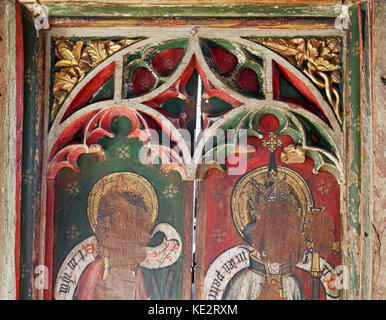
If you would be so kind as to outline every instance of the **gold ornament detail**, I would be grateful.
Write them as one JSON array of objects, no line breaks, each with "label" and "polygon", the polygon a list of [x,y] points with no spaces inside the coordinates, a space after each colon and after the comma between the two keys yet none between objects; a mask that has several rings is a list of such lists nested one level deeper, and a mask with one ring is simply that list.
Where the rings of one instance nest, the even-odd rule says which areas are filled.
[{"label": "gold ornament detail", "polygon": [[250,39],[253,41],[267,47],[286,58],[289,62],[302,70],[312,81],[317,87],[324,90],[329,103],[332,107],[335,114],[340,124],[342,123],[340,108],[340,95],[337,86],[341,79],[339,53],[341,49],[341,41],[337,38],[331,38],[323,40],[312,38],[307,41],[303,38],[283,39],[276,39],[269,38],[265,39]]},{"label": "gold ornament detail", "polygon": [[290,146],[285,147],[283,151],[280,156],[282,162],[287,164],[300,163],[304,163],[305,161],[305,152],[302,146],[288,145]]},{"label": "gold ornament detail", "polygon": [[279,138],[278,140],[276,136],[275,136],[273,132],[269,132],[268,136],[268,140],[262,140],[262,145],[265,149],[266,146],[270,152],[275,152],[277,147],[282,147],[283,143],[283,140]]},{"label": "gold ornament detail", "polygon": [[90,41],[86,46],[83,41],[57,40],[55,43],[55,56],[61,60],[56,62],[55,67],[61,68],[54,74],[53,97],[53,104],[51,114],[51,120],[54,120],[59,111],[60,107],[70,92],[78,82],[80,82],[88,71],[116,52],[127,46],[139,41],[138,39],[129,39],[125,40],[114,41],[108,40],[102,40]]},{"label": "gold ornament detail", "polygon": [[307,183],[300,174],[293,170],[286,167],[278,166],[277,171],[273,173],[268,172],[268,166],[263,166],[254,169],[245,174],[237,183],[232,191],[231,202],[231,213],[234,224],[240,236],[247,241],[244,231],[246,227],[250,222],[259,220],[260,213],[274,197],[285,197],[288,205],[293,207],[297,210],[297,214],[302,218],[304,228],[309,222],[311,212],[314,207],[311,191]]}]

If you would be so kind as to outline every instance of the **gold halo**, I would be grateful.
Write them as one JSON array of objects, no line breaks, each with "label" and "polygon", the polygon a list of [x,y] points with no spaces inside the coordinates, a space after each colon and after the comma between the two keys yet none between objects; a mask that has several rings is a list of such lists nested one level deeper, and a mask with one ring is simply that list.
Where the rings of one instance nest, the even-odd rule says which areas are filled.
[{"label": "gold halo", "polygon": [[[244,230],[247,224],[252,221],[248,207],[248,188],[251,187],[249,183],[252,178],[258,181],[267,177],[268,171],[268,166],[262,166],[248,172],[240,178],[233,189],[231,197],[231,213],[233,221],[237,231],[242,238],[247,241],[244,234]],[[311,191],[307,183],[299,173],[286,167],[278,166],[277,167],[278,174],[284,174],[286,177],[286,183],[288,183],[294,191],[301,205],[298,214],[301,215],[302,221],[304,222],[309,209],[313,207],[313,199]]]},{"label": "gold halo", "polygon": [[148,213],[150,213],[152,217],[152,222],[155,222],[158,214],[158,200],[154,188],[148,180],[138,174],[129,172],[118,172],[105,176],[96,183],[90,193],[88,200],[88,216],[91,228],[94,232],[97,224],[98,210],[99,201],[104,195],[112,191],[120,192],[130,192],[140,196],[143,200]]}]

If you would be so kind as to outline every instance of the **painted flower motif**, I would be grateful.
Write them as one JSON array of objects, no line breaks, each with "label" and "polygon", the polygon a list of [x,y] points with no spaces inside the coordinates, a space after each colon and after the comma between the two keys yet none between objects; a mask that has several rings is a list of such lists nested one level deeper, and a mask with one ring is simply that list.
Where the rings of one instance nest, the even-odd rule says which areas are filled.
[{"label": "painted flower motif", "polygon": [[66,231],[66,236],[68,239],[72,239],[72,240],[77,238],[80,234],[77,230],[75,226],[73,225],[72,225],[69,230]]},{"label": "painted flower motif", "polygon": [[27,183],[33,183],[35,179],[34,180],[34,175],[32,169],[27,169],[23,170],[22,174],[23,180]]},{"label": "painted flower motif", "polygon": [[26,277],[27,277],[29,273],[25,264],[26,263],[22,263],[20,267],[20,278],[22,279],[26,279]]},{"label": "painted flower motif", "polygon": [[359,118],[355,118],[355,119],[351,121],[351,125],[350,126],[353,132],[354,131],[359,131],[360,129],[360,120]]},{"label": "painted flower motif", "polygon": [[329,184],[325,182],[321,181],[318,187],[319,192],[324,195],[327,194],[329,194],[331,192],[332,186]]},{"label": "painted flower motif", "polygon": [[129,146],[122,146],[117,149],[116,156],[121,159],[126,159],[130,158],[129,148],[130,150]]},{"label": "painted flower motif", "polygon": [[174,185],[173,184],[169,184],[165,189],[163,192],[164,196],[167,198],[171,199],[175,197],[178,192],[178,191]]},{"label": "painted flower motif", "polygon": [[216,229],[212,232],[211,237],[212,241],[215,242],[219,243],[223,242],[227,238],[227,234],[226,233],[224,230]]},{"label": "painted flower motif", "polygon": [[71,195],[77,195],[75,194],[79,193],[80,189],[79,184],[77,181],[73,181],[75,182],[68,183],[66,187],[67,192]]},{"label": "painted flower motif", "polygon": [[31,83],[33,78],[33,77],[32,73],[30,69],[27,69],[24,74],[24,81],[27,83]]}]

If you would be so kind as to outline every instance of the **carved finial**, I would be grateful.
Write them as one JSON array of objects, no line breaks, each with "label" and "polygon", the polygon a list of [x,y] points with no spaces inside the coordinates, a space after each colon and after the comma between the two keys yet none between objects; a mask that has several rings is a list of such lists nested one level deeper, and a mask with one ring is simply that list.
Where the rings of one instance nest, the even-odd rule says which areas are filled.
[{"label": "carved finial", "polygon": [[281,154],[281,160],[282,162],[287,164],[298,163],[304,163],[305,161],[305,153],[302,147],[300,146],[290,145],[286,147],[285,147],[284,151]]}]

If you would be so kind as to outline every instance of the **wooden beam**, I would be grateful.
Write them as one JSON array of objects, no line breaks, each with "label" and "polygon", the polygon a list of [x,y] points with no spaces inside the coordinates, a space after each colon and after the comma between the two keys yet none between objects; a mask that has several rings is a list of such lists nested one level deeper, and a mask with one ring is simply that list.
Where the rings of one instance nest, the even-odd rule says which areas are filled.
[{"label": "wooden beam", "polygon": [[108,17],[123,18],[128,18],[191,17],[208,18],[212,17],[223,18],[234,18],[273,17],[277,18],[284,17],[336,17],[340,14],[341,6],[336,4],[328,5],[315,4],[311,5],[299,4],[272,5],[240,4],[235,5],[215,3],[211,5],[170,5],[138,5],[132,5],[112,3],[92,3],[68,1],[66,2],[43,2],[49,12],[50,17],[95,17],[104,18]]},{"label": "wooden beam", "polygon": [[[116,4],[149,6],[154,5],[200,5],[216,5],[235,4],[236,1],[239,5],[247,4],[250,5],[320,5],[318,4],[325,5],[341,4],[343,0],[237,0],[239,1],[229,0],[161,0],[157,1],[153,0],[104,0],[100,1],[80,0],[40,0],[41,3],[45,5],[52,3],[72,3],[76,2],[91,3]],[[35,3],[35,0],[21,0],[22,3]],[[351,2],[358,2],[361,0],[351,0]]]}]

